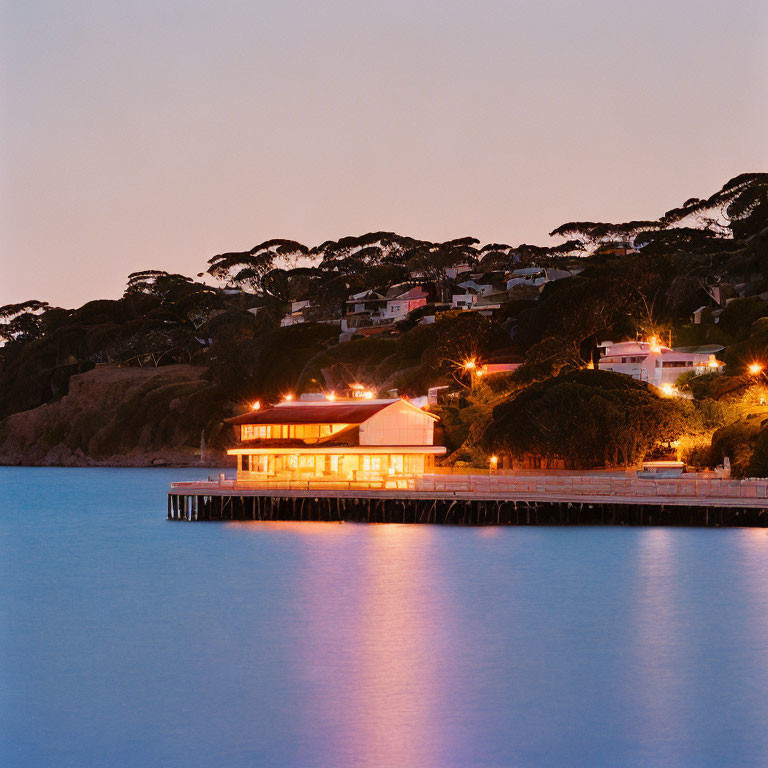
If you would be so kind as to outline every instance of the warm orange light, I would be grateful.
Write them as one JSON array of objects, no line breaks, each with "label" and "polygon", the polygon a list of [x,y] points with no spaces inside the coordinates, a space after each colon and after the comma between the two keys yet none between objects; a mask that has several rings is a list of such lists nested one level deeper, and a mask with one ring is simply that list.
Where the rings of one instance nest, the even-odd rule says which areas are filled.
[{"label": "warm orange light", "polygon": [[587,364],[586,368],[590,370],[593,370],[594,368],[594,363],[591,359]]},{"label": "warm orange light", "polygon": [[660,389],[663,395],[667,397],[670,397],[676,394],[676,391],[673,385],[668,383],[666,383],[661,385]]},{"label": "warm orange light", "polygon": [[476,363],[474,359],[473,359],[466,361],[463,366],[466,370],[474,370],[476,367]]},{"label": "warm orange light", "polygon": [[259,400],[255,401],[251,404],[251,410],[255,411],[260,409],[261,405]]},{"label": "warm orange light", "polygon": [[654,335],[649,338],[650,350],[652,352],[657,353],[661,351],[661,348],[658,337]]},{"label": "warm orange light", "polygon": [[709,368],[715,368],[719,367],[720,363],[716,359],[715,355],[709,355],[708,363],[707,364]]},{"label": "warm orange light", "polygon": [[764,366],[761,364],[756,362],[749,365],[748,368],[749,373],[756,376],[763,372]]},{"label": "warm orange light", "polygon": [[291,394],[286,394],[283,399],[284,399],[285,402],[291,402],[293,399],[293,395]]},{"label": "warm orange light", "polygon": [[483,376],[484,375],[484,371],[482,369],[478,369],[476,373],[476,376],[479,378]]},{"label": "warm orange light", "polygon": [[325,396],[327,400],[332,402],[336,399],[336,395],[335,392],[326,393],[326,395]]},{"label": "warm orange light", "polygon": [[363,393],[363,398],[366,399],[373,399],[374,395],[373,391],[367,390]]},{"label": "warm orange light", "polygon": [[494,455],[495,456],[491,456],[490,461],[491,464],[495,466],[498,462],[498,457]]}]

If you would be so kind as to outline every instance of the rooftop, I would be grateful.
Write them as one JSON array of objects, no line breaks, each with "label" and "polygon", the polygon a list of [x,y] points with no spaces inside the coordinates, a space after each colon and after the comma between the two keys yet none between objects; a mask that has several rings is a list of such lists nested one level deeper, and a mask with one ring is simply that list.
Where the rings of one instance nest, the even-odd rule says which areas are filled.
[{"label": "rooftop", "polygon": [[285,402],[266,409],[253,411],[228,420],[232,425],[253,424],[361,424],[383,409],[402,400],[395,398],[368,400],[361,402],[359,400],[315,402]]}]

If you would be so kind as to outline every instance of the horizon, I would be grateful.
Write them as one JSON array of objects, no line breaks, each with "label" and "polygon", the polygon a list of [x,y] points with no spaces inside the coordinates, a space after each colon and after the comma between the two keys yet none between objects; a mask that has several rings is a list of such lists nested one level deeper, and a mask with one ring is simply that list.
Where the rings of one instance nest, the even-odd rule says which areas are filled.
[{"label": "horizon", "polygon": [[437,242],[468,235],[489,242],[549,244],[548,232],[566,221],[654,219],[691,197],[708,197],[733,176],[768,168],[768,104],[757,96],[768,88],[768,64],[760,53],[768,37],[768,15],[756,0],[729,7],[685,0],[670,9],[658,3],[620,9],[605,0],[583,11],[562,0],[534,6],[491,0],[473,9],[458,3],[354,3],[337,0],[320,8],[270,0],[255,7],[233,0],[212,8],[203,3],[87,4],[79,0],[64,7],[45,0],[35,4],[7,3],[2,11],[4,116],[2,122],[2,273],[0,304],[36,299],[71,308],[98,298],[119,298],[132,271],[159,269],[195,277],[216,253],[245,250],[270,238],[290,238],[310,246],[347,235],[383,230]]}]

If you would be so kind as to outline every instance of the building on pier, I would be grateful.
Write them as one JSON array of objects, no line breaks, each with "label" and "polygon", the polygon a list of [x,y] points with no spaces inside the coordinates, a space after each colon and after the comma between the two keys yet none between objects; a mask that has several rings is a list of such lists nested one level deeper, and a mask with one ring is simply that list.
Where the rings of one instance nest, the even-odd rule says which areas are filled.
[{"label": "building on pier", "polygon": [[315,482],[319,484],[336,481],[361,481],[403,488],[409,480],[430,471],[434,465],[434,457],[446,453],[445,447],[434,445],[434,427],[437,417],[402,399],[372,399],[368,400],[340,400],[284,402],[269,408],[256,410],[229,420],[236,432],[239,446],[227,452],[237,457],[237,481]]}]

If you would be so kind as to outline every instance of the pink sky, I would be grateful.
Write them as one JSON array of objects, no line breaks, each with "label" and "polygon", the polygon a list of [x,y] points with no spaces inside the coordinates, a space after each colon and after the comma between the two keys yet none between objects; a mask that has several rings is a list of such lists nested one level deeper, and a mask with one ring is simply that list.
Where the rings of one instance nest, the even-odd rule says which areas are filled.
[{"label": "pink sky", "polygon": [[349,234],[388,229],[433,241],[472,234],[485,242],[547,242],[547,232],[566,220],[652,218],[692,196],[708,196],[738,172],[768,170],[768,11],[765,1],[676,0],[611,1],[417,0],[300,2],[296,0],[111,2],[6,0],[2,5],[0,304],[35,298],[66,306],[121,294],[128,273],[149,267],[195,275],[215,253],[246,248],[271,237],[290,237],[310,245]]}]

